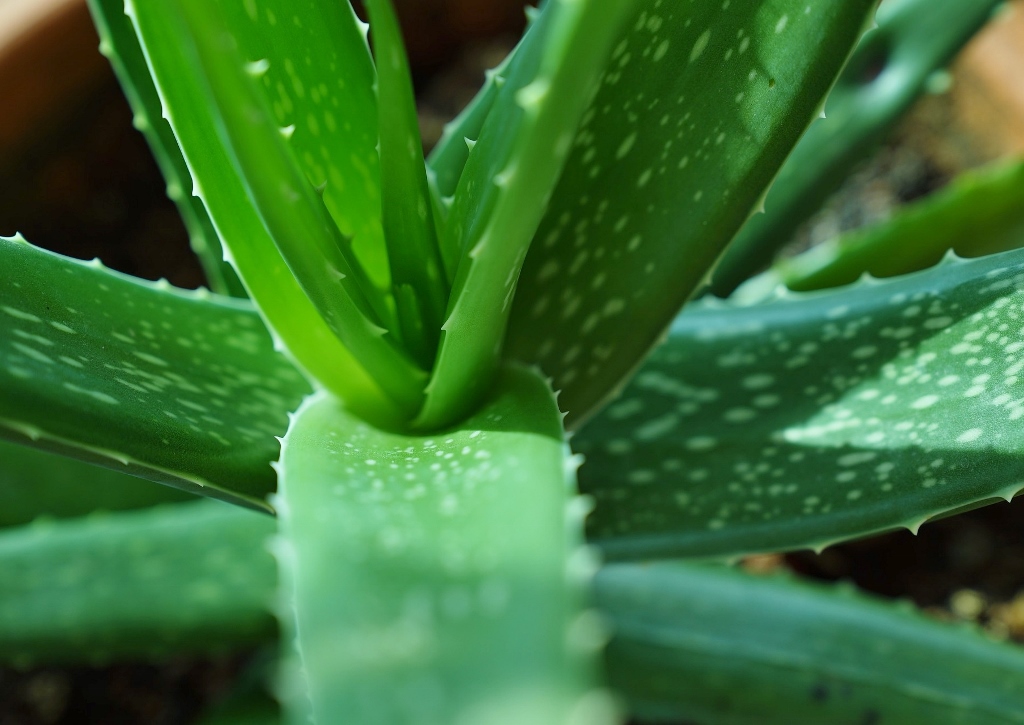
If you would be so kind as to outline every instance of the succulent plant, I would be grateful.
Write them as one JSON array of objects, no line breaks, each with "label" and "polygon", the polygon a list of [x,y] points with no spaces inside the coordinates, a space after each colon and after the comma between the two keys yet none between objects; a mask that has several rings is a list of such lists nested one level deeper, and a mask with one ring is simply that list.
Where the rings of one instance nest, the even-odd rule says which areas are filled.
[{"label": "succulent plant", "polygon": [[[884,225],[791,260],[719,298],[749,278],[999,4],[945,0],[889,0],[848,65],[877,1],[547,0],[533,13],[523,39],[424,161],[399,25],[388,0],[367,1],[372,34],[344,1],[89,0],[102,40],[168,181],[215,292],[175,290],[38,250],[19,237],[0,240],[0,435],[71,460],[4,446],[10,505],[0,546],[10,585],[0,599],[0,649],[12,663],[154,655],[267,642],[280,638],[277,694],[289,723],[610,723],[622,717],[720,723],[1021,722],[1024,653],[851,592],[747,575],[716,562],[749,553],[811,547],[910,526],[1019,491],[1023,291],[1019,164],[980,173]],[[235,721],[280,720],[274,708]],[[143,490],[124,473],[169,485]]]}]

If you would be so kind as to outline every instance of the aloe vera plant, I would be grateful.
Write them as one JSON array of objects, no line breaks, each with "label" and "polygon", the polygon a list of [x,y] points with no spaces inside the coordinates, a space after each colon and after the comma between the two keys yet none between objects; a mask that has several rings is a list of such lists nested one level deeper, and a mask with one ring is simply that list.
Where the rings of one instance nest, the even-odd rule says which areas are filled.
[{"label": "aloe vera plant", "polygon": [[[713,559],[826,544],[921,522],[1020,490],[1022,252],[934,262],[961,240],[931,233],[978,212],[969,200],[995,189],[974,254],[1019,247],[1021,174],[1001,169],[862,239],[837,245],[819,288],[870,269],[907,235],[911,248],[892,278],[805,294],[773,291],[804,272],[771,272],[727,301],[699,300],[675,318],[761,200],[837,80],[845,93],[878,46],[869,40],[839,76],[875,12],[876,0],[730,2],[548,0],[532,13],[527,33],[425,160],[398,23],[388,0],[369,0],[370,33],[344,1],[89,0],[102,40],[165,174],[216,293],[183,292],[40,251],[19,237],[0,240],[0,436],[112,470],[101,475],[77,462],[5,447],[3,476],[13,504],[0,545],[9,587],[0,597],[0,654],[13,663],[151,655],[268,641],[281,631],[278,695],[284,709],[244,717],[316,723],[610,723],[624,716],[728,723],[857,722],[1022,722],[1024,653],[852,594],[748,577],[719,565],[629,563],[664,558]],[[998,4],[889,0],[877,35],[913,73],[891,108],[859,125],[856,144],[873,137]],[[806,173],[778,177],[787,223],[815,207],[806,179],[833,175],[853,154],[818,163],[805,151]],[[776,245],[747,228],[730,273],[743,277]],[[923,35],[906,18],[933,11],[951,32]],[[124,473],[169,485],[144,491]],[[33,497],[34,478],[63,482]],[[27,524],[44,511],[67,519]],[[189,493],[223,500],[182,502]],[[94,506],[116,512],[82,518]]]}]

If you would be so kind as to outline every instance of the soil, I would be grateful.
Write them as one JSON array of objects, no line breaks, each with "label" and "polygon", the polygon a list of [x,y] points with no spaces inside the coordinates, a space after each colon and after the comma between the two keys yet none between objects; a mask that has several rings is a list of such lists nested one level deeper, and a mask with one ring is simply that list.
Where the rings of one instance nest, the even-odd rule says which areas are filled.
[{"label": "soil", "polygon": [[[98,257],[114,269],[149,279],[167,278],[175,286],[194,288],[203,283],[202,273],[188,247],[187,237],[143,138],[131,127],[131,115],[111,75],[68,116],[51,124],[29,148],[0,162],[0,235],[21,232],[34,243],[82,259]],[[851,580],[864,589],[888,597],[908,597],[937,618],[977,620],[996,636],[1024,642],[1024,501],[990,507],[926,525],[916,537],[902,531],[830,548],[820,554],[800,553],[747,559],[745,566],[754,572],[787,567],[816,580]],[[0,668],[0,725],[51,725],[139,723],[178,725],[194,722],[204,707],[226,695],[248,654],[224,658],[182,658],[160,664],[128,663],[107,667],[48,667],[23,671]],[[795,245],[804,247],[842,230],[888,218],[899,205],[937,189],[961,169],[978,165],[992,156],[964,136],[949,132],[953,115],[947,98],[925,98],[885,145],[801,232]],[[443,124],[466,103],[482,79],[484,69],[493,66],[508,51],[522,23],[520,0],[473,2],[469,0],[408,0],[404,17],[410,27],[433,23],[436,33],[417,33],[429,39],[412,45],[421,108],[421,127],[428,146],[438,138]]]}]

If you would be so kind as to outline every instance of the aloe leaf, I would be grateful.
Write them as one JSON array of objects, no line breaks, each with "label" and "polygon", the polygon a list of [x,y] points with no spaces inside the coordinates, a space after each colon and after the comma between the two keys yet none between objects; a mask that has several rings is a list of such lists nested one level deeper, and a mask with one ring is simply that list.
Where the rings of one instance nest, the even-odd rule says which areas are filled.
[{"label": "aloe leaf", "polygon": [[596,579],[596,600],[610,618],[615,633],[606,655],[609,679],[626,696],[630,710],[644,722],[697,722],[707,725],[832,725],[894,723],[917,725],[1024,722],[1024,696],[1019,685],[1024,674],[1024,653],[1017,647],[991,641],[978,632],[929,620],[909,606],[901,607],[855,593],[851,588],[812,586],[777,577],[754,577],[728,568],[656,563],[648,566],[618,565],[603,568]]},{"label": "aloe leaf", "polygon": [[378,73],[378,95],[383,223],[393,285],[397,292],[395,298],[402,336],[406,346],[423,367],[429,368],[435,355],[449,290],[442,263],[427,179],[413,93],[412,80],[397,18],[389,0],[368,0],[367,7],[371,18]]},{"label": "aloe leaf", "polygon": [[544,5],[526,42],[538,43],[538,50],[517,53],[461,176],[445,231],[448,238],[442,247],[460,250],[451,299],[426,402],[415,423],[425,429],[447,424],[466,414],[489,387],[499,362],[502,341],[518,273],[570,147],[573,134],[599,80],[613,42],[619,35],[623,20],[640,0],[622,0],[613,4],[596,0],[551,0]]},{"label": "aloe leaf", "polygon": [[[632,713],[648,722],[694,720],[704,723],[805,723],[823,725],[862,722],[937,723],[1002,722],[1021,710],[1019,681],[1024,659],[1018,648],[993,643],[974,632],[927,620],[909,607],[872,600],[846,587],[808,586],[781,577],[755,578],[727,568],[675,564],[611,565],[598,572],[590,595],[615,632],[604,658],[610,683],[626,698]],[[0,566],[15,573],[16,585],[0,592],[0,612],[13,612],[10,620],[0,616],[0,657],[11,657],[11,643],[24,643],[26,630],[17,626],[18,619],[52,616],[57,601],[70,622],[93,625],[78,648],[42,629],[39,648],[19,646],[22,656],[40,663],[53,656],[74,660],[88,659],[99,632],[109,650],[136,656],[154,651],[154,641],[174,651],[199,642],[210,647],[236,646],[267,630],[266,602],[274,592],[275,564],[261,544],[274,527],[272,520],[208,502],[53,524],[54,542],[37,552],[27,546],[44,536],[36,527],[0,535]],[[222,712],[225,722],[253,722],[278,717],[266,701],[243,698]],[[210,631],[200,613],[233,611],[231,626]],[[144,621],[147,631],[165,636],[140,637],[139,618],[144,606],[163,595]],[[97,606],[97,591],[117,592],[116,608]],[[42,611],[24,610],[28,591],[40,596]],[[90,579],[69,576],[78,561],[85,562]],[[224,599],[187,595],[221,589]],[[246,586],[223,586],[241,580]]]},{"label": "aloe leaf", "polygon": [[963,174],[947,187],[923,200],[905,207],[891,220],[823,243],[798,256],[780,261],[771,271],[750,281],[757,286],[784,284],[791,289],[806,291],[850,284],[866,273],[876,277],[889,277],[924,269],[938,263],[950,249],[962,257],[983,256],[1024,246],[1024,209],[1021,204],[1024,193],[1024,162],[1014,160]]},{"label": "aloe leaf", "polygon": [[[435,204],[435,209],[440,209],[443,215],[442,221],[446,218],[468,159],[471,147],[475,144],[506,80],[513,59],[518,53],[537,52],[539,45],[526,40],[538,14],[535,8],[527,7],[528,22],[523,38],[498,66],[486,72],[483,86],[462,112],[445,126],[441,137],[427,158],[428,179]],[[457,266],[460,251],[455,245],[443,250],[447,269],[454,271]]]},{"label": "aloe leaf", "polygon": [[602,83],[575,136],[569,158],[520,277],[507,339],[508,356],[540,366],[553,379],[570,427],[576,426],[614,391],[645,356],[759,200],[804,129],[809,125],[877,4],[871,0],[814,3],[792,0],[683,4],[644,0],[632,14],[632,23],[615,48]]},{"label": "aloe leaf", "polygon": [[[202,1],[180,3],[185,21],[180,28],[179,40],[194,40],[196,55],[208,81],[211,101],[216,109],[239,171],[270,234],[296,279],[338,338],[386,392],[411,416],[419,407],[427,374],[413,363],[389,332],[394,326],[384,299],[363,275],[358,261],[335,225],[319,195],[295,161],[289,147],[272,120],[269,104],[244,68],[229,31],[213,5]],[[173,11],[164,19],[168,24],[176,20]],[[263,305],[274,303],[264,298]]]},{"label": "aloe leaf", "polygon": [[1024,406],[1019,380],[1024,361],[1019,308],[1024,300],[1024,252],[1017,251],[966,261],[953,258],[930,270],[886,281],[867,280],[849,288],[822,293],[786,294],[780,300],[747,307],[712,301],[693,305],[677,319],[668,337],[618,400],[574,439],[588,460],[580,472],[581,489],[597,498],[597,509],[588,520],[589,535],[610,557],[723,556],[755,551],[818,548],[832,542],[905,526],[915,530],[926,518],[1013,495],[1024,485],[1020,444]]},{"label": "aloe leaf", "polygon": [[276,527],[273,519],[213,501],[198,501],[151,509],[37,524],[0,531],[0,560],[5,575],[0,605],[0,655],[5,661],[24,665],[35,662],[92,660],[97,663],[119,657],[153,657],[181,651],[213,651],[260,641],[273,635],[274,624],[269,607],[276,576],[272,558],[259,548]]},{"label": "aloe leaf", "polygon": [[287,428],[286,412],[295,408],[310,386],[284,358],[274,353],[270,338],[248,302],[177,290],[164,283],[149,283],[31,247],[21,239],[0,239],[0,383],[0,437],[57,452],[198,493],[265,508],[264,495],[274,487],[275,476],[269,465],[279,450],[274,436]]},{"label": "aloe leaf", "polygon": [[366,41],[366,26],[358,20],[349,2],[323,2],[319,0],[267,0],[256,4],[229,0],[214,2],[229,24],[240,51],[264,89],[277,124],[288,131],[288,143],[307,178],[321,190],[323,201],[343,235],[350,238],[355,256],[380,290],[389,289],[388,265],[381,224],[381,202],[376,99],[374,93],[375,72]]},{"label": "aloe leaf", "polygon": [[191,246],[202,266],[211,289],[216,292],[241,297],[246,295],[234,269],[227,263],[217,234],[202,202],[191,194],[192,180],[187,166],[168,123],[161,115],[160,101],[147,68],[143,54],[129,20],[124,14],[124,0],[88,0],[89,7],[101,39],[100,50],[109,59],[133,110],[135,127],[143,133],[167,182],[167,195],[176,203],[189,235]]},{"label": "aloe leaf", "polygon": [[[321,394],[308,398],[296,415],[283,444],[278,505],[281,536],[276,547],[282,581],[296,613],[298,644],[316,722],[461,723],[561,723],[581,707],[594,724],[608,721],[607,704],[592,687],[590,620],[580,609],[581,593],[565,579],[570,556],[582,555],[574,529],[583,515],[565,509],[571,498],[560,415],[547,385],[534,374],[510,369],[501,379],[494,398],[459,428],[426,438],[380,432],[346,413],[336,400]],[[567,570],[578,577],[585,566],[575,558]],[[302,709],[302,701],[285,704]]]},{"label": "aloe leaf", "polygon": [[188,501],[194,497],[180,490],[166,486],[154,486],[133,476],[18,445],[0,442],[0,528],[27,524],[40,517],[71,518],[103,510],[110,511],[143,508],[161,503]]},{"label": "aloe leaf", "polygon": [[[278,339],[312,376],[363,414],[399,418],[397,407],[361,367],[327,325],[292,274],[251,201],[247,187],[237,171],[234,156],[222,139],[219,119],[211,102],[203,73],[192,49],[192,40],[181,33],[181,20],[170,3],[131,3],[127,5],[164,111],[188,165],[194,184],[192,192],[203,201],[232,262],[253,299],[260,303],[260,311]],[[316,28],[319,24],[311,20],[303,24]],[[263,66],[249,66],[256,73]]]},{"label": "aloe leaf", "polygon": [[813,214],[847,177],[850,170],[863,159],[927,87],[929,80],[983,27],[1003,0],[978,0],[968,3],[957,0],[886,0],[877,14],[878,27],[865,37],[825,103],[825,119],[812,125],[783,167],[765,202],[766,213],[752,217],[733,241],[714,271],[710,289],[717,295],[726,296],[760,268],[770,262],[776,251],[789,241],[799,225]]}]

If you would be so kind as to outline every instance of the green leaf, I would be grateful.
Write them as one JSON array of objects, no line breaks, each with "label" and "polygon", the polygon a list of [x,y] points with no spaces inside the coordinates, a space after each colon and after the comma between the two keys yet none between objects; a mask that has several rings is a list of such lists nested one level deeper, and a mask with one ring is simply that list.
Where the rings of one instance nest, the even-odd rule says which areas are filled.
[{"label": "green leaf", "polygon": [[133,476],[18,445],[0,442],[0,527],[10,527],[29,523],[40,517],[71,518],[102,510],[110,511],[143,508],[161,503],[187,501],[195,498],[180,490],[166,486],[154,486]]},{"label": "green leaf", "polygon": [[269,607],[276,576],[273,561],[260,547],[276,526],[272,518],[212,501],[200,501],[150,509],[36,524],[0,531],[0,566],[5,574],[0,606],[0,655],[6,662],[24,665],[51,661],[105,661],[118,657],[154,657],[173,652],[209,652],[264,640],[273,635],[274,625]]},{"label": "green leaf", "polygon": [[448,238],[441,247],[458,250],[459,257],[440,347],[424,406],[415,423],[424,430],[449,423],[466,414],[488,389],[499,364],[501,346],[518,274],[571,144],[571,140],[625,18],[639,0],[622,0],[613,4],[599,0],[551,0],[546,3],[525,43],[508,67],[508,73],[462,173],[445,229]]},{"label": "green leaf", "polygon": [[[528,24],[523,38],[498,66],[485,72],[485,81],[481,89],[461,113],[444,127],[443,133],[427,159],[428,179],[434,199],[435,209],[440,209],[445,220],[469,157],[471,147],[477,142],[485,122],[495,104],[507,77],[513,58],[520,53],[536,52],[538,45],[527,39],[539,11],[531,7],[527,7]],[[442,251],[448,269],[454,271],[457,266],[461,250],[453,246]],[[442,239],[455,240],[441,235]]]},{"label": "green leaf", "polygon": [[[651,721],[695,720],[704,723],[847,725],[853,716],[876,712],[880,722],[928,723],[1000,722],[1021,710],[1019,682],[1024,661],[1020,649],[993,643],[971,631],[927,620],[910,608],[872,600],[845,587],[827,588],[772,578],[751,577],[728,568],[672,564],[605,566],[594,581],[592,599],[615,630],[605,658],[609,681],[626,699],[633,714]],[[262,543],[275,524],[269,519],[209,503],[164,507],[151,511],[54,524],[55,542],[33,553],[26,546],[43,535],[33,527],[0,536],[0,566],[14,573],[15,585],[0,592],[0,612],[13,611],[12,619],[0,618],[0,654],[10,657],[9,642],[24,643],[27,631],[16,620],[34,624],[60,607],[68,621],[84,627],[85,642],[77,647],[39,627],[36,643],[52,649],[24,648],[22,654],[42,662],[47,654],[73,660],[88,659],[98,639],[121,654],[151,654],[155,641],[174,652],[200,643],[215,648],[241,644],[267,629],[265,604],[274,591],[275,567]],[[232,708],[223,713],[239,712],[233,722],[249,722],[242,713],[269,719],[274,711],[257,701],[254,709]],[[227,626],[212,631],[199,614],[233,612]],[[97,595],[105,589],[118,595],[111,611]],[[38,614],[27,604],[28,592],[44,607]]]},{"label": "green leaf", "polygon": [[90,10],[101,39],[100,50],[110,61],[134,112],[134,124],[145,136],[167,183],[167,195],[176,203],[189,235],[191,245],[202,265],[209,284],[215,292],[243,297],[245,292],[235,272],[227,262],[217,234],[202,202],[191,194],[192,180],[189,170],[167,122],[161,115],[160,100],[148,71],[142,50],[124,10],[124,0],[88,0]]},{"label": "green leaf", "polygon": [[796,230],[834,192],[927,87],[929,81],[983,27],[1003,0],[887,0],[878,11],[878,27],[865,37],[825,104],[825,119],[812,125],[782,168],[765,201],[766,213],[751,218],[730,245],[714,272],[711,287],[715,295],[726,296],[753,273],[770,262],[776,251],[789,241]]},{"label": "green leaf", "polygon": [[177,290],[164,283],[148,283],[31,247],[21,239],[0,239],[0,392],[0,437],[68,455],[199,493],[266,509],[263,498],[275,485],[270,463],[279,449],[274,437],[287,429],[287,415],[309,391],[309,385],[285,359],[274,353],[270,338],[248,302]]},{"label": "green leaf", "polygon": [[1022,306],[1024,299],[1024,252],[1011,252],[969,261],[951,258],[931,270],[887,281],[870,280],[832,293],[785,294],[780,300],[747,307],[712,301],[693,305],[677,319],[665,344],[647,362],[621,397],[574,440],[588,459],[580,472],[581,489],[597,498],[597,509],[588,521],[588,534],[613,558],[731,555],[754,551],[818,548],[833,542],[904,526],[914,530],[928,518],[1015,494],[1024,484],[1020,441],[1024,425]]},{"label": "green leaf", "polygon": [[577,131],[571,153],[520,277],[507,338],[508,356],[540,366],[553,379],[571,428],[593,411],[641,361],[754,207],[806,126],[811,122],[876,4],[873,0],[809,3],[799,0],[683,4],[644,0],[631,14],[632,24],[616,45],[599,91]]},{"label": "green leaf", "polygon": [[457,429],[426,438],[380,432],[350,415],[330,396],[320,394],[307,399],[295,417],[283,445],[278,503],[281,537],[277,547],[283,586],[296,613],[299,649],[317,722],[460,723],[534,723],[544,725],[566,722],[570,711],[586,713],[584,722],[603,723],[609,718],[605,700],[590,689],[593,676],[587,657],[594,655],[589,618],[580,612],[580,593],[565,579],[567,570],[578,577],[583,569],[574,528],[583,514],[566,515],[571,496],[566,476],[567,459],[557,407],[544,381],[532,374],[512,369],[503,376],[493,400]]},{"label": "green leaf", "polygon": [[435,356],[449,291],[443,268],[424,163],[411,77],[398,23],[390,0],[368,0],[367,6],[373,25],[373,38],[378,70],[378,95],[383,222],[400,329],[406,347],[423,368],[429,368]]},{"label": "green leaf", "polygon": [[905,207],[890,221],[850,233],[821,244],[798,256],[780,261],[773,269],[751,281],[752,289],[783,284],[794,290],[814,290],[852,283],[865,273],[875,277],[889,277],[924,269],[938,263],[950,249],[962,257],[977,257],[1024,246],[1024,209],[1021,204],[1024,193],[1024,161],[1001,162],[961,175],[947,187],[923,200]]},{"label": "green leaf", "polygon": [[[202,199],[237,270],[253,300],[267,302],[259,308],[271,329],[303,367],[321,383],[365,415],[400,417],[395,405],[361,367],[320,316],[289,269],[251,201],[247,187],[236,170],[235,158],[222,140],[220,121],[211,103],[202,70],[195,56],[193,42],[181,32],[181,20],[170,3],[130,2],[128,7],[164,110],[190,169],[194,184],[193,192]],[[306,18],[301,25],[326,32],[340,39],[346,38],[341,20],[351,17],[326,12],[321,18]],[[263,17],[268,24],[272,15],[286,17],[269,6]],[[328,66],[349,56],[338,49],[341,55],[328,61]],[[263,67],[257,63],[249,68],[256,73]],[[310,6],[294,4],[296,12]],[[338,45],[351,51],[349,42]],[[282,107],[294,108],[279,100]]]},{"label": "green leaf", "polygon": [[[225,143],[231,149],[239,172],[267,229],[296,279],[335,335],[409,418],[419,407],[426,375],[402,350],[399,341],[387,333],[395,328],[384,298],[370,285],[347,242],[335,225],[319,195],[295,161],[286,141],[273,124],[268,103],[246,70],[229,31],[214,7],[204,0],[180,2],[185,23],[178,23],[178,42],[193,41],[197,59],[209,85],[209,100],[221,122]],[[177,17],[173,10],[165,16],[164,32],[170,36]],[[263,306],[274,305],[273,299],[256,299]]]},{"label": "green leaf", "polygon": [[389,289],[388,265],[381,224],[381,203],[376,100],[373,89],[375,74],[366,39],[366,26],[358,20],[349,2],[324,2],[320,0],[265,0],[256,4],[231,0],[215,0],[215,4],[230,26],[239,51],[264,90],[277,125],[288,132],[288,142],[300,167],[313,185],[322,188],[323,201],[344,237],[350,238],[355,255],[380,290]]},{"label": "green leaf", "polygon": [[596,580],[596,600],[611,619],[615,634],[606,654],[609,679],[625,696],[633,713],[644,722],[698,722],[704,725],[837,725],[887,723],[906,725],[952,725],[1024,722],[1024,695],[1019,685],[1024,674],[1024,654],[1019,647],[993,642],[977,632],[932,621],[912,609],[858,595],[852,589],[811,586],[779,577],[756,577],[726,568],[659,564],[646,566],[620,565],[603,568]]}]

